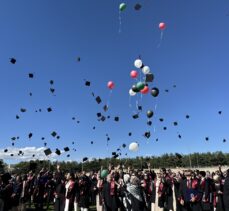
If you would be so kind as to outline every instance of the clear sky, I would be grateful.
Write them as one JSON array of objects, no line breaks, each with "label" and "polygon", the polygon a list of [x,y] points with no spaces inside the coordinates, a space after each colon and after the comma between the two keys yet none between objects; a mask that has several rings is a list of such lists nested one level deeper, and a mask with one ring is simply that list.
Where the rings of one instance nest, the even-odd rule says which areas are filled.
[{"label": "clear sky", "polygon": [[[0,117],[0,151],[11,146],[11,136],[21,136],[15,143],[15,148],[34,147],[38,148],[43,147],[42,136],[51,149],[62,149],[67,146],[78,149],[75,152],[71,151],[71,158],[66,158],[66,153],[57,159],[65,159],[78,160],[85,156],[92,157],[103,157],[108,156],[123,143],[128,144],[136,140],[140,145],[140,150],[136,153],[129,153],[128,156],[145,155],[159,155],[164,153],[177,152],[181,153],[214,151],[221,150],[227,153],[229,142],[223,143],[223,139],[229,139],[229,93],[229,61],[228,57],[229,45],[229,18],[228,14],[229,4],[228,0],[194,0],[190,1],[176,0],[141,0],[137,1],[126,0],[127,8],[121,15],[121,33],[119,33],[119,5],[122,1],[112,0],[41,0],[37,1],[25,0],[1,1],[0,8]],[[143,112],[138,120],[133,120],[131,116],[134,112],[129,107],[129,89],[135,82],[129,75],[130,71],[135,69],[133,62],[139,55],[155,76],[154,82],[149,87],[156,86],[161,90],[157,99],[149,95],[142,97]],[[96,113],[101,111],[108,98],[109,92],[106,85],[109,80],[114,81],[115,85],[110,101],[110,107],[107,113],[112,118],[103,122],[97,122]],[[154,110],[153,124],[150,128],[146,124],[147,118],[145,114],[148,109]],[[160,31],[157,26],[161,22],[165,22],[167,26],[160,45]],[[53,86],[56,90],[56,97],[49,93],[49,80],[54,80]],[[98,105],[90,92],[101,96],[103,104]],[[147,140],[142,136],[147,129],[151,131],[151,138]],[[61,138],[57,141],[49,134],[55,130]],[[142,5],[141,11],[135,11],[134,6],[137,2]],[[9,57],[15,57],[18,62],[14,65],[10,64]],[[84,78],[91,81],[91,87],[84,86]],[[111,139],[107,150],[106,142],[106,132]],[[19,108],[27,108],[27,113],[21,113]],[[112,119],[118,115],[121,121],[116,122]],[[30,79],[27,73],[34,73],[34,78]],[[46,112],[47,107],[52,107],[53,112]],[[29,141],[28,136],[31,131],[34,136]],[[131,102],[134,106],[137,97],[133,97]],[[74,115],[80,124],[71,119]],[[178,121],[178,127],[173,126],[174,121]],[[189,120],[185,119],[186,114],[191,115]],[[34,112],[41,107],[42,113]],[[165,122],[160,122],[158,118],[164,118]],[[17,113],[20,117],[19,121],[15,118]],[[182,139],[178,139],[178,134],[182,134]],[[209,137],[209,141],[205,142],[205,137]],[[77,62],[78,55],[82,61]],[[128,136],[128,132],[132,132],[132,136]],[[163,90],[169,89],[168,94]],[[33,96],[28,96],[31,91]],[[222,114],[217,114],[220,109]],[[167,130],[162,130],[165,125]],[[177,87],[173,88],[174,83]]]}]

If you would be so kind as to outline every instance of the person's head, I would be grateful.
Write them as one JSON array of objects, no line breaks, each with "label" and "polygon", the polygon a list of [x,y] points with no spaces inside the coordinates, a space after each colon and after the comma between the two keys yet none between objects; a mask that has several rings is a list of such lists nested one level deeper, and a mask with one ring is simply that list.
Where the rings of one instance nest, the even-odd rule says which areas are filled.
[{"label": "person's head", "polygon": [[124,174],[123,179],[125,183],[129,183],[130,181],[130,175],[128,174]]},{"label": "person's head", "polygon": [[186,180],[190,180],[192,176],[192,172],[189,170],[185,172],[185,177],[188,179]]},{"label": "person's head", "polygon": [[140,184],[140,179],[139,181],[138,177],[134,176],[131,176],[130,181],[130,182],[132,185],[136,185],[136,186]]},{"label": "person's head", "polygon": [[17,177],[16,175],[16,181],[17,183],[21,183],[22,181],[22,177],[18,175]]},{"label": "person's head", "polygon": [[107,182],[111,182],[113,177],[112,178],[112,174],[108,174],[106,180],[107,178]]},{"label": "person's head", "polygon": [[214,175],[213,179],[215,183],[220,183],[221,178],[220,177],[219,175]]},{"label": "person's head", "polygon": [[74,180],[75,176],[74,178],[74,173],[70,172],[69,172],[66,177],[66,178],[69,182],[69,180]]}]

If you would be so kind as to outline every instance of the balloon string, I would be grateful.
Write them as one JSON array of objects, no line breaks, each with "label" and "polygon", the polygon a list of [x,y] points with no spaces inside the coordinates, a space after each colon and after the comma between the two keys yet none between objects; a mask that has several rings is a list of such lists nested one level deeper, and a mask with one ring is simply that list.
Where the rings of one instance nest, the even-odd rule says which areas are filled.
[{"label": "balloon string", "polygon": [[163,39],[163,31],[161,31],[160,40],[160,41],[157,47],[158,49],[161,45],[161,43]]},{"label": "balloon string", "polygon": [[112,94],[112,90],[110,90],[108,97],[107,103],[106,104],[108,109],[110,103],[110,99]]},{"label": "balloon string", "polygon": [[121,15],[121,11],[119,11],[119,33],[121,33],[121,28],[122,22]]}]

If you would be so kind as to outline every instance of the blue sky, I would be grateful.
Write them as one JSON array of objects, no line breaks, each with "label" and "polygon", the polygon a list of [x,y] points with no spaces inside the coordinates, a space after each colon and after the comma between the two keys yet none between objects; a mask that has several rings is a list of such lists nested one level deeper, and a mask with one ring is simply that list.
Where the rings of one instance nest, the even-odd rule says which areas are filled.
[{"label": "blue sky", "polygon": [[[119,33],[119,13],[118,8],[121,1],[103,0],[62,0],[20,1],[13,0],[1,2],[0,10],[0,96],[1,100],[0,109],[0,149],[11,146],[11,137],[20,135],[20,139],[16,142],[15,147],[19,148],[28,147],[43,147],[41,137],[45,137],[49,147],[53,149],[68,146],[76,148],[77,152],[71,152],[71,160],[78,160],[85,156],[92,157],[104,157],[108,155],[123,143],[139,142],[140,150],[136,153],[129,153],[129,156],[144,155],[158,155],[168,152],[177,152],[181,153],[214,151],[221,150],[227,153],[228,143],[221,142],[224,138],[229,140],[228,127],[229,118],[228,79],[229,21],[228,13],[229,9],[229,1],[202,0],[184,1],[180,0],[140,1],[126,0],[127,8],[121,15],[122,21],[121,28],[123,32]],[[148,95],[142,98],[142,105],[144,110],[139,119],[133,120],[131,116],[133,111],[129,108],[129,89],[135,81],[129,77],[130,71],[134,69],[134,61],[139,55],[155,76],[152,86],[157,86],[161,91],[158,99]],[[102,106],[96,104],[90,92],[100,95],[105,104],[109,94],[106,84],[110,80],[114,81],[116,86],[112,94],[108,115],[112,118],[102,123],[97,121],[96,113],[102,111]],[[145,114],[148,109],[154,109],[156,104],[157,109],[153,118],[153,126],[149,128],[146,124],[147,119]],[[158,27],[159,22],[165,22],[167,27],[163,34],[163,39],[159,48],[160,34]],[[56,97],[52,96],[49,91],[51,78],[56,90]],[[53,139],[50,134],[54,129],[61,136],[60,140]],[[141,134],[150,129],[152,134],[149,140],[145,139]],[[135,3],[141,3],[142,7],[140,11],[133,10]],[[14,65],[9,63],[9,57],[15,57],[18,62]],[[84,78],[91,81],[91,87],[84,87]],[[108,150],[106,144],[106,132],[111,138]],[[79,125],[70,119],[74,116],[81,121]],[[22,115],[19,111],[21,107],[27,108],[27,112]],[[113,116],[120,116],[119,124],[113,120]],[[53,112],[47,113],[45,108],[53,107]],[[30,72],[34,73],[34,79],[27,78]],[[29,132],[33,132],[33,138],[29,141],[28,136]],[[42,113],[34,113],[38,108],[42,108]],[[20,114],[20,119],[16,121],[15,114]],[[162,123],[158,121],[160,117],[166,120]],[[178,127],[173,126],[174,121],[178,121]],[[57,159],[67,159],[65,154]],[[77,62],[77,56],[81,56],[81,62]],[[189,121],[185,117],[186,113],[190,115]],[[204,141],[206,136],[210,138],[209,142]],[[182,139],[177,138],[178,133],[182,135]],[[222,110],[222,115],[218,115],[218,110]],[[169,94],[163,91],[169,88]],[[34,93],[32,97],[28,96],[30,92]],[[167,131],[163,130],[163,126],[167,126]],[[154,142],[156,138],[160,138],[158,142]],[[132,104],[137,99],[133,97]],[[91,130],[94,125],[97,130]],[[75,140],[75,146],[70,145]],[[133,134],[130,138],[128,132]],[[175,83],[177,88],[172,88]],[[89,144],[94,140],[94,145]]]}]

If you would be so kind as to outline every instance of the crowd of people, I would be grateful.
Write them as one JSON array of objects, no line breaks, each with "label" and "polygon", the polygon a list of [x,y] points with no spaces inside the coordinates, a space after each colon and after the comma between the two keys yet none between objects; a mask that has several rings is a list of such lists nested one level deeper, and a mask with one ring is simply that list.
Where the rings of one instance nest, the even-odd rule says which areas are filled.
[{"label": "crowd of people", "polygon": [[156,211],[161,210],[172,211],[199,211],[203,210],[210,211],[229,211],[229,170],[223,173],[220,168],[216,171],[212,172],[195,170],[188,170],[173,172],[169,169],[162,169],[157,173],[150,169],[144,170],[134,170],[129,168],[125,170],[120,167],[110,167],[106,176],[101,174],[101,171],[87,173],[83,172],[63,172],[58,165],[55,172],[45,171],[43,168],[37,175],[31,171],[26,174],[19,175],[6,173],[1,175],[0,180],[0,211],[24,211],[32,207],[36,210],[48,210],[51,206],[56,211],[88,211],[90,206],[96,206],[96,211]]}]

